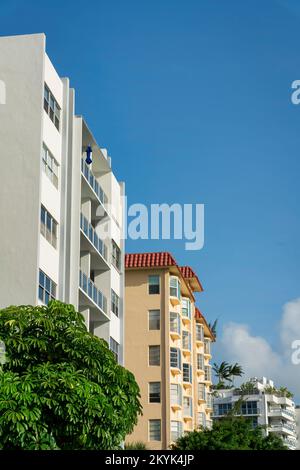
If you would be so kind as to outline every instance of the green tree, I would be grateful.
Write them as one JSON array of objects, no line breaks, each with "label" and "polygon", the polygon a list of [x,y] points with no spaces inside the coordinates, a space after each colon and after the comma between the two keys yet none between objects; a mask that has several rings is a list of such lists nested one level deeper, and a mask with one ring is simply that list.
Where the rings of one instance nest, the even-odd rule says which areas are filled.
[{"label": "green tree", "polygon": [[172,448],[177,451],[190,450],[285,450],[287,449],[282,440],[279,436],[272,434],[265,436],[262,427],[257,427],[253,429],[250,421],[242,417],[227,417],[214,421],[212,429],[205,429],[191,432],[179,438]]},{"label": "green tree", "polygon": [[6,350],[6,361],[0,370],[0,449],[113,449],[118,447],[128,433],[132,431],[141,410],[139,389],[133,374],[116,363],[114,356],[105,341],[94,336],[87,331],[83,316],[75,310],[73,306],[52,300],[47,307],[13,306],[0,311],[0,339],[4,342]]},{"label": "green tree", "polygon": [[213,370],[215,374],[218,378],[219,384],[222,383],[223,385],[224,381],[229,380],[230,376],[230,368],[229,364],[225,361],[224,361],[219,365],[215,363],[213,365]]},{"label": "green tree", "polygon": [[228,376],[228,380],[233,384],[234,380],[234,377],[241,377],[244,373],[242,366],[241,367],[238,363],[232,364],[234,365],[229,366]]}]

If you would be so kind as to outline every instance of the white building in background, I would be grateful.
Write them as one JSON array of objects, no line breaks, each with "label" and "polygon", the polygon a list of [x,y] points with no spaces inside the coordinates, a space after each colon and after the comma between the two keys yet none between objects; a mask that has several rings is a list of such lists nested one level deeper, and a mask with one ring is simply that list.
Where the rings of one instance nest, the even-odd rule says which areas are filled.
[{"label": "white building in background", "polygon": [[5,84],[6,101],[0,104],[0,207],[1,223],[0,246],[0,308],[13,304],[47,304],[50,298],[56,298],[74,305],[84,315],[88,329],[109,342],[119,361],[123,363],[123,306],[124,289],[123,202],[124,186],[116,180],[111,167],[111,160],[106,150],[100,148],[83,117],[75,115],[75,94],[67,78],[60,78],[45,51],[45,34],[0,37],[0,81]]},{"label": "white building in background", "polygon": [[297,405],[295,410],[296,416],[296,430],[298,438],[297,444],[297,450],[300,450],[300,405]]},{"label": "white building in background", "polygon": [[[292,399],[286,397],[275,391],[273,380],[267,380],[264,376],[262,379],[253,378],[249,380],[253,385],[253,389],[249,395],[243,396],[243,400],[241,406],[241,414],[251,420],[253,426],[261,425],[266,427],[266,434],[273,432],[281,436],[284,442],[291,451],[297,449],[297,437],[296,424],[295,405]],[[233,409],[236,402],[241,399],[241,393],[236,387],[231,389],[224,389],[216,391],[216,395],[213,399],[213,420],[222,418]]]}]

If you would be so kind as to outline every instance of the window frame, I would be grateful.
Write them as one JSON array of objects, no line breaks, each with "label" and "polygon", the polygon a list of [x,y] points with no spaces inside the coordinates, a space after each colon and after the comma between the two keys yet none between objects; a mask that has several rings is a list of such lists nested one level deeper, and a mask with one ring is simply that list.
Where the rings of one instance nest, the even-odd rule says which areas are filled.
[{"label": "window frame", "polygon": [[[161,403],[161,382],[157,381],[148,383],[148,402],[151,403]],[[156,387],[159,389],[157,390],[151,391],[151,387],[155,388]]]},{"label": "window frame", "polygon": [[[151,295],[159,295],[160,293],[160,275],[149,275],[148,278],[148,294]],[[151,283],[150,280],[156,278],[158,279],[158,282],[156,283]],[[153,288],[154,292],[151,292],[151,288]],[[157,288],[157,292],[156,290],[155,288]]]},{"label": "window frame", "polygon": [[120,298],[112,288],[111,291],[111,310],[113,314],[119,318],[120,302]]},{"label": "window frame", "polygon": [[45,82],[44,85],[44,102],[43,106],[46,113],[55,126],[58,131],[59,132],[60,132],[61,122],[61,108],[50,89],[50,88]]},{"label": "window frame", "polygon": [[40,232],[43,236],[53,247],[53,248],[57,249],[58,241],[58,223],[56,220],[46,208],[43,204],[41,204],[40,215]]},{"label": "window frame", "polygon": [[[160,442],[162,434],[161,433],[161,419],[149,419],[148,422],[148,435],[149,441],[154,442]],[[157,430],[155,429],[151,429],[151,425],[155,424],[154,423],[159,425],[158,427],[159,439],[157,438],[153,438],[153,433],[157,432]],[[152,436],[151,434],[152,432]]]},{"label": "window frame", "polygon": [[[169,293],[170,297],[174,297],[175,298],[180,299],[181,293],[181,286],[179,278],[176,276],[170,275],[169,284]],[[176,285],[172,285],[172,283],[174,280]],[[175,291],[172,290],[175,289]]]},{"label": "window frame", "polygon": [[[48,304],[50,300],[54,300],[56,299],[57,291],[57,285],[43,270],[39,269],[38,293],[38,298],[43,304],[48,305]],[[41,279],[43,279],[42,281],[41,283]]]},{"label": "window frame", "polygon": [[[160,366],[161,364],[161,350],[160,345],[149,345],[148,348],[148,365],[151,366]],[[158,363],[151,363],[152,360],[153,362],[153,356],[151,360],[151,352],[149,351],[154,351],[154,348],[159,351],[159,359]]]},{"label": "window frame", "polygon": [[[161,327],[161,319],[160,310],[156,309],[151,309],[153,310],[148,310],[148,330],[151,331],[160,331]],[[158,313],[158,318],[155,319],[151,319],[151,314],[153,314],[154,313]],[[157,322],[158,326],[159,327],[151,327],[151,322]]]},{"label": "window frame", "polygon": [[111,244],[112,242],[111,259],[111,263],[120,273],[121,269],[121,250],[117,243],[112,239]]},{"label": "window frame", "polygon": [[[173,347],[170,347],[170,368],[174,368],[181,369],[181,352],[180,348],[171,346]],[[175,363],[173,362],[172,364],[172,362],[174,358],[174,354],[176,351],[176,365],[174,365]]]},{"label": "window frame", "polygon": [[119,349],[120,345],[115,339],[110,336],[109,348],[112,353],[113,353],[117,363],[119,363],[119,356],[120,352]]}]

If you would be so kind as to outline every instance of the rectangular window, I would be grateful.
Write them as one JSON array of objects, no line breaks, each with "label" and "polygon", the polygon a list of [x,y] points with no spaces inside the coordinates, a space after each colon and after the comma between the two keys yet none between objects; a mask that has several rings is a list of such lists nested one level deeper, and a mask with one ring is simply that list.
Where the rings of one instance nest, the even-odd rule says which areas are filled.
[{"label": "rectangular window", "polygon": [[183,349],[191,351],[191,334],[187,331],[183,330],[185,331],[182,331],[182,347]]},{"label": "rectangular window", "polygon": [[206,402],[207,409],[208,408],[213,408],[212,396],[211,393],[207,393]]},{"label": "rectangular window", "polygon": [[119,343],[116,341],[111,337],[110,338],[110,349],[113,353],[115,357],[117,363],[119,360]]},{"label": "rectangular window", "polygon": [[203,354],[198,353],[197,356],[197,369],[200,370],[204,370],[204,358]]},{"label": "rectangular window", "polygon": [[42,157],[42,166],[43,170],[56,188],[58,188],[58,170],[59,166],[56,160],[44,143],[43,142]]},{"label": "rectangular window", "polygon": [[149,420],[149,440],[152,441],[161,441],[161,420],[159,419],[151,419],[153,420]]},{"label": "rectangular window", "polygon": [[152,345],[154,346],[149,346],[149,365],[152,366],[159,366],[160,364],[160,346],[158,345]]},{"label": "rectangular window", "polygon": [[205,384],[203,383],[198,383],[198,400],[206,400],[206,391]]},{"label": "rectangular window", "polygon": [[177,405],[182,406],[182,389],[180,384],[171,384],[170,387],[170,397],[171,405]]},{"label": "rectangular window", "polygon": [[180,349],[176,348],[170,348],[170,367],[172,368],[176,368],[181,369],[181,353]]},{"label": "rectangular window", "polygon": [[54,124],[58,131],[60,130],[60,115],[61,109],[53,95],[46,84],[44,86],[44,109]]},{"label": "rectangular window", "polygon": [[192,398],[190,397],[183,397],[183,412],[184,416],[192,416]]},{"label": "rectangular window", "polygon": [[222,403],[218,405],[215,405],[214,411],[218,412],[215,414],[218,416],[223,416],[228,414],[232,409],[232,404],[230,403]]},{"label": "rectangular window", "polygon": [[187,363],[183,363],[183,381],[186,382],[192,383],[192,367],[191,365]]},{"label": "rectangular window", "polygon": [[170,296],[173,297],[180,298],[180,283],[179,279],[175,276],[171,276],[170,279]]},{"label": "rectangular window", "polygon": [[210,340],[206,339],[204,341],[204,353],[206,354],[210,354]]},{"label": "rectangular window", "polygon": [[156,275],[150,275],[148,278],[148,290],[149,294],[159,294],[160,292],[160,276]]},{"label": "rectangular window", "polygon": [[205,412],[198,412],[197,415],[197,423],[198,427],[206,427],[206,416]]},{"label": "rectangular window", "polygon": [[174,442],[182,436],[183,432],[183,423],[180,421],[171,421],[171,441]]},{"label": "rectangular window", "polygon": [[55,248],[57,247],[57,228],[58,224],[48,211],[47,211],[43,205],[41,207],[41,220],[40,231],[41,233],[51,245]]},{"label": "rectangular window", "polygon": [[54,300],[56,297],[56,289],[57,287],[55,283],[41,270],[39,270],[39,285],[38,294],[39,300],[41,300],[44,304],[48,305],[48,304],[50,300]]},{"label": "rectangular window", "polygon": [[150,310],[149,313],[149,330],[160,330],[160,311],[158,310]]},{"label": "rectangular window", "polygon": [[119,314],[119,306],[120,300],[119,296],[115,293],[113,289],[111,289],[111,310],[118,318]]},{"label": "rectangular window", "polygon": [[211,381],[211,367],[209,366],[205,366],[204,370],[205,372],[205,381]]},{"label": "rectangular window", "polygon": [[121,268],[121,251],[117,244],[116,244],[114,240],[112,240],[112,263],[120,272]]},{"label": "rectangular window", "polygon": [[258,414],[258,405],[257,407],[258,402],[256,401],[245,401],[247,402],[243,402],[241,406],[241,411],[243,415],[249,415]]},{"label": "rectangular window", "polygon": [[204,340],[204,328],[202,324],[196,323],[196,341],[203,342]]},{"label": "rectangular window", "polygon": [[170,332],[177,333],[179,336],[181,332],[181,326],[179,314],[175,312],[170,312]]},{"label": "rectangular window", "polygon": [[149,385],[149,403],[160,403],[161,401],[161,383],[159,382],[150,382]]},{"label": "rectangular window", "polygon": [[191,304],[190,299],[186,298],[182,298],[181,304],[182,308],[182,316],[187,318],[191,319]]}]

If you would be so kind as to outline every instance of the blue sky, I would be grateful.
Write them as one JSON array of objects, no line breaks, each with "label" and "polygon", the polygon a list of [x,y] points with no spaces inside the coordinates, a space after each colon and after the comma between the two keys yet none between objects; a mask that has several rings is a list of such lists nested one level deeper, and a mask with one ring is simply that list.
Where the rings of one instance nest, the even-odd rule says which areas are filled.
[{"label": "blue sky", "polygon": [[244,323],[250,326],[252,334],[264,337],[276,352],[278,345],[279,325],[283,304],[300,296],[300,210],[299,206],[300,138],[300,107],[291,103],[291,82],[300,78],[300,8],[295,1],[247,1],[217,0],[87,1],[30,1],[2,0],[0,7],[1,35],[45,32],[47,36],[47,52],[61,76],[69,76],[76,91],[76,111],[84,115],[100,145],[109,149],[116,177],[125,181],[129,203],[205,203],[205,247],[199,252],[185,251],[182,241],[139,241],[126,243],[128,251],[171,250],[180,264],[190,264],[199,274],[205,289],[199,298],[199,307],[210,321],[219,316],[220,329],[229,322]]}]

